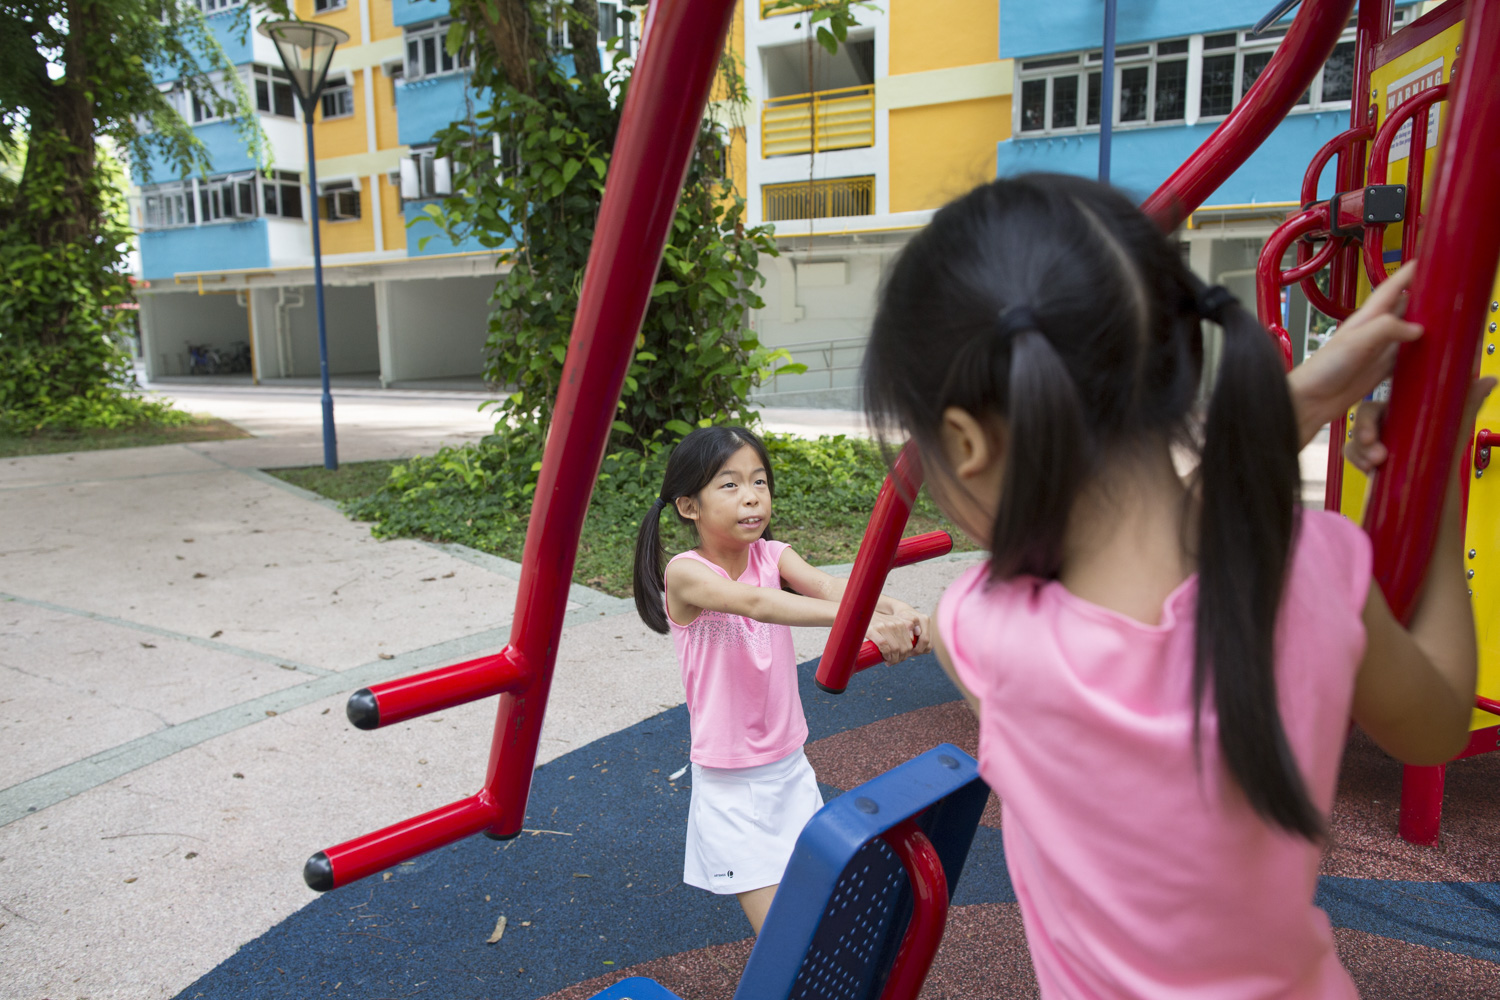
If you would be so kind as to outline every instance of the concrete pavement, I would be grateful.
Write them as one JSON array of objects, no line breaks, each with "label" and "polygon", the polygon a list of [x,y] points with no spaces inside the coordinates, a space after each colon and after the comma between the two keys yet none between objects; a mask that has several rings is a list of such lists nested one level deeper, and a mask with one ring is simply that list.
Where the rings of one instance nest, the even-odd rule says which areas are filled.
[{"label": "concrete pavement", "polygon": [[[323,847],[470,794],[483,778],[494,704],[482,702],[374,733],[356,732],[342,717],[347,694],[370,683],[495,650],[507,640],[515,593],[515,565],[467,549],[403,540],[380,542],[322,501],[256,470],[322,461],[316,392],[173,389],[183,407],[229,419],[257,436],[243,440],[0,460],[0,895],[0,998],[168,998],[312,898],[299,877],[304,858]],[[539,764],[682,702],[671,640],[647,631],[629,603],[575,587],[542,740]],[[475,396],[336,392],[342,460],[404,457],[483,436],[491,427]],[[971,556],[897,571],[889,589],[927,607]],[[841,419],[815,411],[767,423],[816,428]],[[816,656],[825,638],[820,630],[798,630],[799,658]]]}]

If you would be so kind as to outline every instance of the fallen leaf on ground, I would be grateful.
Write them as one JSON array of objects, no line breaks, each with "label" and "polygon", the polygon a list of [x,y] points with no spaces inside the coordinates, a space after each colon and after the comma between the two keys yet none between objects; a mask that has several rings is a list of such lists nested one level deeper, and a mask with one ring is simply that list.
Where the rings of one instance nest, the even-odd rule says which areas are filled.
[{"label": "fallen leaf on ground", "polygon": [[498,919],[493,931],[486,941],[487,944],[493,944],[499,942],[503,935],[507,922],[507,916],[501,915]]},{"label": "fallen leaf on ground", "polygon": [[287,664],[277,664],[282,669],[290,671],[295,671],[298,669],[295,665]]},{"label": "fallen leaf on ground", "polygon": [[200,572],[195,572],[193,575],[193,579],[206,578],[207,574]]},{"label": "fallen leaf on ground", "polygon": [[426,578],[421,578],[421,582],[435,582],[436,577],[428,577]]},{"label": "fallen leaf on ground", "polygon": [[140,642],[140,645],[144,648],[152,649],[157,648],[154,644],[149,643],[145,642]]},{"label": "fallen leaf on ground", "polygon": [[219,637],[223,635],[223,630],[215,630],[210,637],[211,639]]},{"label": "fallen leaf on ground", "polygon": [[380,660],[391,660],[395,658],[393,654],[383,653],[378,654]]},{"label": "fallen leaf on ground", "polygon": [[238,779],[244,779],[244,774],[240,772],[234,772],[232,776]]},{"label": "fallen leaf on ground", "polygon": [[137,877],[131,877],[124,879],[124,882],[128,884],[137,881]]},{"label": "fallen leaf on ground", "polygon": [[198,852],[194,851],[190,851],[185,855],[185,859],[192,859],[198,857]]},{"label": "fallen leaf on ground", "polygon": [[269,717],[275,717],[278,713],[274,710],[265,710],[265,715]]},{"label": "fallen leaf on ground", "polygon": [[392,872],[384,872],[383,875],[383,881],[389,881],[392,877]]}]

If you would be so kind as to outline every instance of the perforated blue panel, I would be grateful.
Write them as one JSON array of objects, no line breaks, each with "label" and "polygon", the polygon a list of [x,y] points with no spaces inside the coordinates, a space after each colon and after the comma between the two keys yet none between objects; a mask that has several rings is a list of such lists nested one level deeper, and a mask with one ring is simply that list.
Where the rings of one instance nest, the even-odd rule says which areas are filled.
[{"label": "perforated blue panel", "polygon": [[912,911],[909,883],[898,859],[880,838],[885,831],[913,815],[939,853],[950,892],[956,889],[988,791],[977,773],[977,762],[956,747],[945,743],[829,802],[808,824],[800,837],[735,994],[735,1000],[875,1000],[884,986]]},{"label": "perforated blue panel", "polygon": [[791,1000],[864,1000],[878,996],[911,912],[909,883],[898,858],[882,839],[866,844],[840,875],[791,990]]}]

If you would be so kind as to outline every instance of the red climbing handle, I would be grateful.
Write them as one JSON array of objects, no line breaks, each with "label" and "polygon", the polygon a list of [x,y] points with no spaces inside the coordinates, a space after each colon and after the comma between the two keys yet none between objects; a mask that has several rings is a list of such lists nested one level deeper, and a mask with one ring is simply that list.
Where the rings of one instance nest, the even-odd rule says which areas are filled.
[{"label": "red climbing handle", "polygon": [[943,936],[950,899],[946,876],[938,852],[913,817],[903,821],[881,835],[901,861],[909,880],[913,896],[913,910],[880,1000],[915,1000],[920,993]]}]

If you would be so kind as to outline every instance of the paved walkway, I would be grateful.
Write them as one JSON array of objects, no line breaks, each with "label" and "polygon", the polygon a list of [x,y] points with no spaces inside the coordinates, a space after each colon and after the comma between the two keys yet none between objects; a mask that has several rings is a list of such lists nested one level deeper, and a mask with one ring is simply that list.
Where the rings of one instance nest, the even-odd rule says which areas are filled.
[{"label": "paved walkway", "polygon": [[[484,701],[377,733],[356,732],[342,716],[348,693],[377,681],[495,650],[508,639],[517,566],[467,549],[404,540],[380,542],[327,504],[257,470],[322,462],[318,400],[313,390],[172,389],[182,407],[226,418],[256,435],[252,439],[0,460],[0,842],[0,998],[169,998],[314,898],[299,877],[306,856],[326,846],[472,793],[484,772],[494,705]],[[541,745],[540,764],[679,705],[682,695],[670,641],[645,629],[627,602],[575,587]],[[492,423],[476,410],[482,396],[336,392],[341,460],[403,457],[483,436]],[[908,599],[929,604],[958,567],[944,563],[904,570],[891,586]],[[845,418],[816,412],[780,416],[772,426],[812,428]],[[820,652],[823,633],[800,629],[799,656]]]}]

